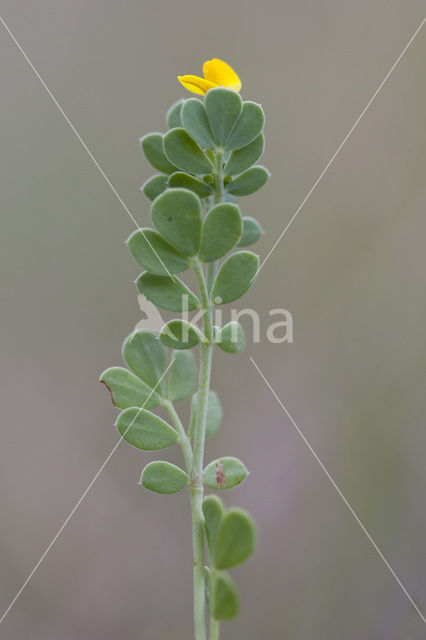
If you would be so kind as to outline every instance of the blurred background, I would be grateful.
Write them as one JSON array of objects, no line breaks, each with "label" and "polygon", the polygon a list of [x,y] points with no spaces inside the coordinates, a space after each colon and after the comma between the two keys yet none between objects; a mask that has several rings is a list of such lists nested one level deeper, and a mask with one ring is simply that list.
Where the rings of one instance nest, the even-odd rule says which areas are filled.
[{"label": "blurred background", "polygon": [[[233,572],[242,592],[242,616],[223,626],[223,639],[424,639],[425,626],[249,360],[255,360],[422,611],[426,611],[426,431],[425,158],[426,93],[425,82],[426,32],[423,28],[261,272],[254,288],[239,304],[257,309],[262,319],[262,340],[237,357],[216,351],[212,384],[224,403],[225,425],[207,445],[207,461],[224,454],[241,456],[252,473],[246,484],[224,496],[227,505],[239,504],[254,513],[260,534],[255,559]],[[115,444],[115,411],[97,376],[107,367],[121,364],[121,342],[142,317],[133,283],[139,272],[123,243],[135,227],[4,28],[0,25],[0,66],[2,75],[0,268],[1,276],[1,444],[0,609],[4,611]],[[240,202],[244,214],[258,217],[267,232],[255,249],[265,256],[424,17],[424,1],[318,2],[314,0],[182,2],[74,0],[2,0],[2,16],[141,226],[149,223],[149,205],[138,188],[153,173],[139,151],[139,136],[164,127],[165,111],[177,98],[190,96],[177,82],[176,74],[199,74],[204,60],[219,56],[234,66],[243,80],[243,98],[261,102],[267,115],[265,164],[273,175],[265,189]],[[116,640],[189,640],[192,636],[192,582],[190,516],[186,493],[164,498],[145,491],[137,485],[143,465],[154,457],[122,443],[2,624],[0,636],[8,640]],[[270,345],[265,338],[270,308],[288,308],[294,319],[294,344]],[[178,450],[161,456],[182,464]]]}]

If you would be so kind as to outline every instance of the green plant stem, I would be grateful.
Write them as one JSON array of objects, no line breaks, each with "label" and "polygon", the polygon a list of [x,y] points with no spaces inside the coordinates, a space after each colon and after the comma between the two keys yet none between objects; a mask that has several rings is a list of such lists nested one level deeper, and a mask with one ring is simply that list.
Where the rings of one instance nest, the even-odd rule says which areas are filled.
[{"label": "green plant stem", "polygon": [[[193,552],[194,592],[194,624],[195,640],[206,640],[206,616],[205,593],[204,558],[204,519],[202,509],[204,490],[202,480],[207,412],[212,360],[213,340],[212,311],[210,300],[210,295],[217,269],[217,262],[209,263],[207,270],[207,281],[200,261],[195,258],[193,265],[200,289],[202,306],[204,310],[204,333],[208,342],[200,345],[200,361],[198,395],[198,410],[194,432],[193,453],[193,461],[190,486],[192,521]],[[223,174],[222,169],[223,161],[222,152],[216,152],[215,183],[216,188],[215,203],[221,202],[223,198]],[[214,629],[215,623],[211,622],[213,629],[212,640],[218,639],[219,628]]]},{"label": "green plant stem", "polygon": [[178,434],[178,442],[181,446],[186,466],[188,473],[191,473],[193,465],[193,455],[191,443],[186,433],[179,416],[176,411],[171,401],[167,400],[163,405],[171,419],[174,426]]},{"label": "green plant stem", "polygon": [[219,640],[220,629],[219,622],[219,621],[212,617],[210,617],[210,633],[209,640]]}]

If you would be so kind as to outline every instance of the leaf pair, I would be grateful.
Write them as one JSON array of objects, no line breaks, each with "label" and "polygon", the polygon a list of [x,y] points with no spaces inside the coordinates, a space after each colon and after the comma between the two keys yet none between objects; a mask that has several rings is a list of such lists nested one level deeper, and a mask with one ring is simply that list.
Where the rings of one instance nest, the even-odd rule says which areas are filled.
[{"label": "leaf pair", "polygon": [[243,509],[233,508],[226,510],[221,500],[215,496],[208,496],[203,503],[203,510],[207,542],[212,572],[208,572],[207,587],[207,594],[211,615],[218,620],[230,619],[238,614],[239,602],[238,593],[234,583],[228,574],[222,571],[238,565],[245,561],[253,554],[256,544],[256,532],[254,523],[249,513]]},{"label": "leaf pair", "polygon": [[145,451],[159,450],[170,446],[177,441],[177,434],[169,424],[149,411],[167,400],[176,401],[186,398],[193,393],[196,381],[196,369],[193,355],[189,352],[177,352],[173,354],[173,360],[165,376],[168,365],[167,350],[152,331],[138,331],[127,338],[123,346],[123,357],[132,372],[122,367],[112,367],[103,372],[100,379],[111,392],[113,403],[119,408],[124,410],[118,417],[116,424],[118,431],[129,444]]}]

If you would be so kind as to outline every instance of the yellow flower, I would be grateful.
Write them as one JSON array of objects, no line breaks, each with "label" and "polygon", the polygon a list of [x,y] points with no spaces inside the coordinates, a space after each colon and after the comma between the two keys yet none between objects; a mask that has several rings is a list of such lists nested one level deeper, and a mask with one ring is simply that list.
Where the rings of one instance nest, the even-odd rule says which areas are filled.
[{"label": "yellow flower", "polygon": [[215,58],[205,62],[203,66],[203,72],[204,78],[192,75],[177,76],[182,85],[191,92],[198,94],[205,95],[209,89],[216,87],[224,87],[239,92],[241,88],[241,83],[240,79],[234,70],[225,62],[219,59]]}]

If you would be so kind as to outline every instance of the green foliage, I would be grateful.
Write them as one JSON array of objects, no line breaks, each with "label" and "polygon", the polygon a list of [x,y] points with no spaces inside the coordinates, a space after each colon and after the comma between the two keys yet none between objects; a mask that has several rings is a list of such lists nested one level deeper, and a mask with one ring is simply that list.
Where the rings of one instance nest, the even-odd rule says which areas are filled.
[{"label": "green foliage", "polygon": [[267,181],[270,175],[268,171],[263,166],[254,166],[246,171],[230,182],[225,187],[228,193],[238,196],[250,195],[260,189]]},{"label": "green foliage", "polygon": [[182,127],[182,123],[181,114],[182,107],[185,101],[181,99],[174,103],[167,112],[166,119],[169,128]]},{"label": "green foliage", "polygon": [[164,346],[160,342],[156,334],[150,331],[142,330],[131,334],[124,342],[122,351],[124,360],[133,372],[147,385],[151,388],[156,390],[160,395],[165,395],[166,382],[164,376],[167,366],[167,352]]},{"label": "green foliage", "polygon": [[251,252],[247,251],[240,251],[229,256],[222,265],[216,277],[211,294],[212,301],[216,304],[223,304],[231,302],[239,298],[247,292],[251,285],[253,280],[257,273],[259,261],[258,256]]},{"label": "green foliage", "polygon": [[242,483],[248,477],[248,470],[242,462],[236,458],[232,457],[224,457],[213,461],[207,465],[203,472],[203,483],[211,489],[222,490],[230,489]]},{"label": "green foliage", "polygon": [[167,276],[154,275],[146,272],[137,278],[136,285],[139,291],[149,300],[159,307],[159,308],[182,313],[185,308],[190,311],[200,308],[200,301],[181,280]]},{"label": "green foliage", "polygon": [[216,540],[215,563],[216,568],[221,569],[228,569],[238,565],[245,561],[253,554],[256,544],[256,532],[254,523],[249,513],[243,509],[237,508],[232,508],[226,512],[221,521]]},{"label": "green foliage", "polygon": [[186,100],[182,110],[182,117],[183,127],[187,132],[197,143],[202,149],[214,149],[216,145],[205,108],[203,102],[194,98]]},{"label": "green foliage", "polygon": [[166,175],[155,175],[150,178],[145,182],[141,188],[143,192],[148,199],[152,201],[167,188],[167,184],[168,180]]},{"label": "green foliage", "polygon": [[183,400],[193,394],[196,382],[196,369],[195,360],[192,352],[184,351],[179,351],[172,354],[172,363],[169,369],[168,375],[167,398],[172,402]]},{"label": "green foliage", "polygon": [[201,244],[199,252],[199,257],[201,261],[206,262],[214,261],[228,253],[238,242],[242,234],[242,221],[239,209],[237,205],[228,203],[221,203],[212,207],[208,213],[204,221],[202,232]]},{"label": "green foliage", "polygon": [[141,484],[147,489],[162,494],[170,494],[177,493],[187,485],[189,481],[188,475],[181,469],[175,465],[165,461],[155,461],[148,464],[144,469],[141,476]]},{"label": "green foliage", "polygon": [[[206,430],[206,438],[217,432],[221,425],[223,417],[223,413],[219,397],[215,391],[209,391],[207,407]],[[197,413],[198,411],[198,393],[193,395],[191,406],[191,412],[190,425],[188,431],[189,437],[193,437]]]},{"label": "green foliage", "polygon": [[116,423],[117,429],[125,441],[137,448],[146,451],[151,451],[160,450],[169,447],[177,442],[177,433],[168,423],[156,415],[145,409],[135,408],[127,408],[118,417]]},{"label": "green foliage", "polygon": [[100,380],[110,391],[113,403],[117,407],[121,409],[126,409],[130,407],[144,407],[148,409],[154,408],[160,404],[161,400],[160,396],[147,385],[125,368],[119,367],[111,367],[104,371],[100,376]]},{"label": "green foliage", "polygon": [[241,114],[226,143],[226,149],[238,149],[245,147],[255,139],[263,130],[265,120],[264,113],[261,106],[251,101],[244,101]]},{"label": "green foliage", "polygon": [[224,352],[231,353],[239,353],[244,351],[246,342],[244,332],[240,323],[236,321],[231,321],[216,332],[215,341]]},{"label": "green foliage", "polygon": [[197,345],[203,337],[197,327],[186,321],[180,319],[176,319],[168,322],[162,329],[160,333],[160,341],[167,347],[178,349],[190,349]]},{"label": "green foliage", "polygon": [[189,189],[202,198],[209,196],[214,192],[213,188],[203,180],[200,180],[184,172],[175,172],[169,176],[168,185],[171,188],[182,188]]},{"label": "green foliage", "polygon": [[172,246],[155,230],[148,228],[143,228],[132,233],[127,242],[130,252],[137,263],[151,273],[158,275],[175,274],[180,273],[188,269],[190,265],[189,258],[178,251]]},{"label": "green foliage", "polygon": [[[141,139],[141,147],[148,161],[159,172],[144,183],[142,191],[151,202],[151,220],[156,229],[142,228],[132,233],[127,242],[130,253],[144,271],[136,280],[138,291],[159,308],[179,313],[201,309],[205,332],[181,317],[166,322],[159,334],[152,331],[136,331],[123,342],[123,357],[129,368],[111,367],[104,371],[100,379],[110,391],[114,405],[122,410],[115,424],[123,439],[140,450],[151,451],[164,449],[177,442],[182,448],[187,472],[166,461],[149,462],[141,474],[141,485],[156,493],[173,494],[189,485],[195,511],[194,532],[203,537],[197,527],[204,527],[210,566],[203,569],[204,552],[199,548],[194,569],[201,585],[204,577],[209,611],[214,620],[229,620],[239,612],[239,596],[234,582],[225,570],[241,564],[253,553],[256,542],[255,526],[249,514],[238,507],[227,510],[217,496],[207,496],[203,501],[204,526],[199,509],[200,478],[204,486],[220,491],[239,486],[249,474],[245,466],[238,458],[227,456],[214,460],[202,468],[203,427],[207,436],[213,435],[220,427],[223,417],[220,399],[209,387],[211,349],[215,343],[226,353],[240,353],[245,347],[244,331],[238,322],[231,322],[220,328],[211,326],[212,305],[232,303],[249,290],[258,272],[258,256],[244,249],[229,255],[235,247],[249,247],[264,233],[257,219],[242,216],[234,197],[248,195],[263,187],[270,173],[256,164],[264,152],[264,114],[261,106],[251,101],[243,101],[237,91],[220,87],[208,90],[204,101],[195,98],[177,101],[167,112],[168,133],[150,133]],[[186,431],[173,404],[191,396],[190,423]],[[199,297],[177,275],[193,268],[200,291]],[[199,386],[197,390],[197,369],[192,349],[198,345],[200,354]],[[152,412],[157,406],[169,415],[171,424]],[[202,636],[202,618],[196,638]],[[212,286],[209,278],[218,271]],[[200,418],[206,414],[206,425]],[[173,350],[169,359],[168,347]]]},{"label": "green foliage", "polygon": [[[202,174],[211,173],[213,166],[207,155],[203,152],[199,145],[195,142],[183,128],[176,128],[170,130],[164,137],[164,152],[170,162],[174,164],[177,168],[189,173]],[[172,171],[167,172],[172,174]]]},{"label": "green foliage", "polygon": [[264,149],[264,137],[261,132],[254,140],[247,145],[239,149],[233,150],[224,168],[224,172],[226,176],[230,176],[242,173],[251,167],[262,156]]},{"label": "green foliage", "polygon": [[255,243],[263,234],[263,230],[261,226],[258,221],[251,217],[242,217],[243,229],[242,236],[238,243],[238,246],[246,247],[251,245]]},{"label": "green foliage", "polygon": [[238,93],[231,90],[219,87],[220,88],[214,88],[208,91],[205,98],[205,107],[213,134],[218,147],[226,148],[226,143],[242,111],[242,100]]},{"label": "green foliage", "polygon": [[211,614],[215,619],[220,621],[229,620],[237,616],[240,608],[240,601],[237,588],[232,578],[228,573],[221,571],[217,571],[212,575],[210,591],[210,608]]},{"label": "green foliage", "polygon": [[197,253],[200,244],[202,223],[201,210],[201,202],[198,196],[188,189],[178,189],[168,190],[156,198],[151,206],[151,217],[154,224],[165,239],[180,252],[187,256],[193,256]]},{"label": "green foliage", "polygon": [[173,173],[177,168],[169,161],[164,152],[163,145],[163,135],[160,133],[153,133],[145,136],[140,140],[142,149],[148,162],[156,169],[161,172],[167,174]]},{"label": "green foliage", "polygon": [[216,549],[218,532],[223,518],[225,514],[225,508],[222,501],[216,495],[209,495],[204,499],[202,508],[205,521],[205,529],[210,562],[214,567],[214,554]]}]

